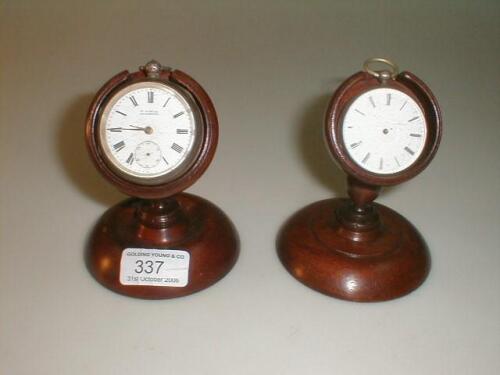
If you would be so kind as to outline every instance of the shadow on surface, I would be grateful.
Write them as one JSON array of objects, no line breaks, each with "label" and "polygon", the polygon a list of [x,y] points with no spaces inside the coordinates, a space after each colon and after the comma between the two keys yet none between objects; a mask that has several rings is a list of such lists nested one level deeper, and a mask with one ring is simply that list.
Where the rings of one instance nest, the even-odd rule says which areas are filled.
[{"label": "shadow on surface", "polygon": [[92,163],[89,156],[85,145],[84,128],[87,111],[94,95],[83,95],[74,99],[62,114],[58,127],[57,138],[57,151],[63,168],[71,181],[79,190],[87,196],[107,206],[115,205],[117,201],[121,200],[125,197],[120,193],[102,177]]},{"label": "shadow on surface", "polygon": [[324,186],[334,191],[336,196],[346,196],[346,178],[345,174],[335,163],[330,155],[326,145],[323,133],[325,112],[332,94],[326,94],[315,98],[309,102],[303,111],[297,132],[297,139],[298,147],[304,163],[313,176]]},{"label": "shadow on surface", "polygon": [[[307,168],[311,173],[321,184],[334,192],[336,197],[347,197],[347,174],[338,166],[329,152],[323,132],[324,131],[325,113],[333,93],[323,95],[311,100],[302,113],[301,119],[297,133],[297,142],[302,158]],[[380,190],[379,196],[387,196],[392,190],[394,186],[387,186]]]}]

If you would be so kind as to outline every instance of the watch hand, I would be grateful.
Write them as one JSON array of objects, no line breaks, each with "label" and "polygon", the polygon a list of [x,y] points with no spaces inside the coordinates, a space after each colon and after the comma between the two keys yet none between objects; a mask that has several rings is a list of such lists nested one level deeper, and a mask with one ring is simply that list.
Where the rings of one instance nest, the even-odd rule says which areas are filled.
[{"label": "watch hand", "polygon": [[134,128],[140,130],[144,130],[145,132],[146,128],[145,127],[141,127],[134,125],[128,125]]},{"label": "watch hand", "polygon": [[134,125],[129,125],[135,129],[128,129],[131,130],[141,130],[145,132],[147,134],[152,134],[153,132],[153,128],[150,126],[142,127]]},{"label": "watch hand", "polygon": [[145,131],[145,129],[143,128],[129,128],[115,127],[106,129],[112,132],[119,132],[123,130],[141,131]]}]

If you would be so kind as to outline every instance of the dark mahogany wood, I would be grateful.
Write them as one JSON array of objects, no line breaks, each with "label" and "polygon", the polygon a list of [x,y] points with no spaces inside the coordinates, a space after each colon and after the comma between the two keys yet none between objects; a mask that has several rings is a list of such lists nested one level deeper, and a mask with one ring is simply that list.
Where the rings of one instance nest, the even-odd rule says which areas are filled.
[{"label": "dark mahogany wood", "polygon": [[[149,299],[173,298],[190,294],[208,287],[226,275],[236,262],[239,252],[238,234],[227,216],[215,205],[199,197],[181,192],[193,184],[204,172],[213,158],[218,140],[218,121],[214,106],[205,90],[192,78],[179,70],[159,69],[159,74],[152,76],[143,69],[133,73],[123,71],[112,78],[100,89],[90,107],[85,128],[85,135],[87,147],[95,166],[106,179],[124,193],[133,197],[109,209],[97,223],[90,238],[87,250],[87,259],[89,270],[100,283],[118,293],[133,297]],[[143,184],[128,180],[115,171],[106,161],[98,139],[98,125],[103,109],[114,93],[128,85],[146,81],[167,83],[183,90],[184,94],[189,96],[200,111],[203,139],[193,162],[187,171],[171,180],[153,185]],[[190,255],[188,283],[185,287],[124,285],[120,283],[120,265],[122,253],[125,248],[170,249],[187,251]]]},{"label": "dark mahogany wood", "polygon": [[[280,232],[277,243],[279,257],[286,268],[293,276],[306,285],[325,294],[352,301],[367,302],[390,300],[405,295],[419,286],[427,277],[430,267],[430,257],[426,244],[416,229],[403,217],[394,211],[382,205],[373,203],[382,186],[398,184],[416,176],[429,164],[438,148],[442,132],[441,115],[436,99],[424,83],[411,73],[403,72],[392,79],[381,79],[365,72],[358,72],[346,80],[334,93],[326,114],[325,133],[330,152],[348,175],[348,192],[350,199],[330,199],[314,203],[300,210],[289,219]],[[362,168],[351,159],[342,138],[342,126],[343,118],[350,103],[366,91],[381,87],[388,87],[402,91],[414,99],[421,108],[425,116],[428,135],[421,156],[408,168],[400,172],[387,175],[371,173]]]},{"label": "dark mahogany wood", "polygon": [[368,230],[368,236],[361,228],[357,231],[344,225],[342,221],[342,211],[352,208],[352,200],[336,198],[316,202],[302,209],[291,217],[281,230],[277,244],[279,257],[287,270],[297,279],[306,285],[325,294],[350,301],[367,302],[390,300],[404,295],[415,289],[425,280],[430,268],[430,258],[425,243],[415,228],[403,217],[394,211],[382,205],[374,204],[372,209],[376,210],[380,219],[380,225]]},{"label": "dark mahogany wood", "polygon": [[[87,260],[90,271],[101,284],[118,293],[133,297],[148,299],[164,299],[188,295],[206,288],[218,281],[230,271],[238,257],[239,242],[236,230],[227,216],[218,208],[208,201],[191,194],[181,193],[173,197],[160,200],[147,200],[131,198],[109,209],[101,218],[95,227],[88,246]],[[190,252],[189,281],[187,287],[170,287],[123,285],[119,282],[120,262],[124,248],[173,249],[183,250]]]}]

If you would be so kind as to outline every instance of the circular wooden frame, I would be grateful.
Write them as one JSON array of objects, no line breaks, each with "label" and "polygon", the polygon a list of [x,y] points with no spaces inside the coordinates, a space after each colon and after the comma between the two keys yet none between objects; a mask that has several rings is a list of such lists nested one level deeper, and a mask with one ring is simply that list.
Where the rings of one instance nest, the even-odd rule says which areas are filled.
[{"label": "circular wooden frame", "polygon": [[[358,72],[346,80],[335,92],[328,106],[325,123],[325,136],[330,153],[338,162],[343,170],[348,174],[363,182],[371,185],[382,186],[398,184],[408,180],[420,173],[430,162],[438,149],[442,132],[442,122],[440,109],[434,96],[430,90],[421,80],[411,73],[403,72],[397,75],[394,79],[380,80],[367,72]],[[422,152],[415,162],[403,171],[391,174],[378,174],[370,172],[362,168],[351,158],[343,141],[342,132],[342,123],[347,110],[352,102],[365,92],[381,87],[396,89],[410,96],[420,107],[424,113],[427,133],[426,141]]]},{"label": "circular wooden frame", "polygon": [[[157,78],[150,78],[142,71],[131,73],[124,71],[111,78],[98,92],[89,109],[86,121],[85,133],[87,148],[96,167],[103,176],[125,194],[132,196],[149,199],[155,199],[169,197],[184,190],[193,184],[206,170],[214,155],[218,140],[218,122],[215,109],[207,93],[196,81],[184,72],[177,70],[162,70]],[[201,115],[200,123],[203,128],[202,137],[198,152],[189,168],[182,174],[178,176],[173,180],[153,185],[143,184],[125,179],[109,164],[104,155],[98,139],[98,126],[100,117],[107,101],[118,91],[129,85],[147,81],[154,82],[162,82],[168,85],[176,85],[182,88],[191,96]]]}]

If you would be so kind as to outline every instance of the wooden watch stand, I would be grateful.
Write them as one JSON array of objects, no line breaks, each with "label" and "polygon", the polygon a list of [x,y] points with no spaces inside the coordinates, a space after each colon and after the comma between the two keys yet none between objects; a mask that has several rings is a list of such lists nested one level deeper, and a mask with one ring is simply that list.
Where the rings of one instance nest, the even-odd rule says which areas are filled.
[{"label": "wooden watch stand", "polygon": [[306,285],[318,291],[331,296],[352,301],[366,302],[390,300],[404,295],[414,290],[425,280],[430,268],[430,258],[425,242],[410,222],[396,212],[380,204],[372,203],[379,193],[380,187],[365,184],[352,177],[348,177],[348,193],[351,199],[339,198],[329,199],[313,203],[297,212],[286,222],[279,235],[277,244],[279,257],[286,268],[294,277]]},{"label": "wooden watch stand", "polygon": [[[237,232],[229,219],[221,210],[211,203],[197,196],[180,192],[172,197],[161,199],[150,199],[130,198],[109,209],[100,219],[94,229],[89,242],[87,256],[89,270],[101,284],[118,293],[133,297],[149,299],[163,299],[184,296],[204,289],[215,283],[229,272],[238,258],[239,242]],[[166,287],[135,285],[121,285],[119,275],[122,252],[126,248],[167,249],[180,249],[190,253],[189,282],[186,287]]]},{"label": "wooden watch stand", "polygon": [[[204,89],[191,77],[182,71],[165,68],[153,60],[136,72],[123,71],[112,78],[100,89],[90,107],[87,116],[85,130],[86,144],[91,158],[99,172],[113,185],[126,194],[133,197],[109,209],[98,221],[91,235],[87,250],[87,262],[89,270],[98,281],[111,290],[132,297],[152,299],[163,299],[187,295],[209,287],[228,273],[236,262],[239,252],[238,234],[228,217],[217,207],[205,199],[182,192],[200,178],[209,165],[214,155],[218,139],[218,120],[212,101]],[[158,82],[174,87],[185,94],[199,110],[199,124],[203,129],[203,138],[196,155],[187,171],[172,180],[161,181],[153,185],[140,183],[126,178],[115,170],[106,159],[99,138],[98,124],[107,101],[119,90],[130,85],[144,82]],[[123,251],[127,249],[179,250],[189,252],[188,281],[186,286],[156,285],[125,285],[120,282],[121,263]]]}]

